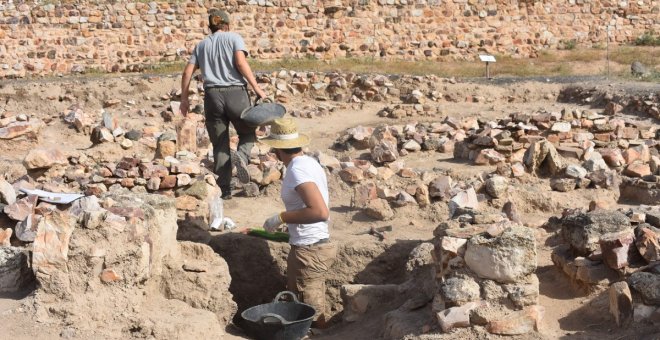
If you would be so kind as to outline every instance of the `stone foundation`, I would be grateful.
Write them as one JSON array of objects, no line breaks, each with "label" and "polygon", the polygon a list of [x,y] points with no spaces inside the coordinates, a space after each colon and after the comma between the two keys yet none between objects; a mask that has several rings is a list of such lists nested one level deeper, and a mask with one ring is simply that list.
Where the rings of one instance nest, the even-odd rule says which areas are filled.
[{"label": "stone foundation", "polygon": [[[316,57],[326,59],[341,57],[373,57],[409,60],[441,60],[445,58],[475,58],[479,52],[532,57],[541,49],[563,47],[569,40],[585,46],[605,43],[606,27],[610,26],[611,44],[628,43],[650,30],[660,31],[658,1],[615,2],[601,1],[588,2],[580,0],[541,2],[514,1],[506,2],[417,0],[303,1],[278,1],[253,0],[246,2],[228,1],[224,6],[232,12],[233,29],[244,36],[250,55],[263,59]],[[62,74],[92,71],[112,72],[123,71],[139,71],[159,63],[185,60],[196,43],[207,34],[207,10],[223,4],[208,1],[188,2],[169,1],[140,2],[121,0],[110,3],[85,0],[52,3],[38,0],[35,4],[9,0],[0,5],[0,77],[20,77],[37,74]]]}]

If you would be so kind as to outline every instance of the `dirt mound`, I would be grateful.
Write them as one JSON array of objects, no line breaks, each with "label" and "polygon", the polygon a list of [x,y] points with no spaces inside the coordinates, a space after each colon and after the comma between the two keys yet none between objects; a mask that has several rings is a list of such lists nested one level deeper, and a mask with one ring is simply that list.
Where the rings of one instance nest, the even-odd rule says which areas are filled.
[{"label": "dirt mound", "polygon": [[32,264],[39,284],[32,302],[36,321],[55,327],[67,327],[77,334],[108,338],[187,338],[211,334],[222,334],[237,308],[228,289],[231,279],[225,262],[207,246],[185,242],[179,243],[176,239],[176,212],[173,199],[158,195],[114,195],[104,196],[101,207],[95,198],[87,197],[76,202],[67,210],[53,212],[42,219],[44,227],[40,228],[34,243]]}]

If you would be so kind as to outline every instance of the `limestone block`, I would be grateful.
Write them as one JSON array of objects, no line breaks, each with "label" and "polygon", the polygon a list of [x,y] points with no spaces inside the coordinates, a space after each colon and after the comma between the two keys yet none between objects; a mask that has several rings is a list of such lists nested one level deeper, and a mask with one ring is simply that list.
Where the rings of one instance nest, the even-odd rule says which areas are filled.
[{"label": "limestone block", "polygon": [[451,277],[440,284],[440,292],[442,293],[443,299],[449,306],[459,306],[467,304],[469,302],[480,300],[480,286],[474,279],[466,276],[462,276],[460,277]]},{"label": "limestone block", "polygon": [[9,205],[13,204],[16,200],[16,193],[14,189],[11,184],[6,181],[1,175],[0,177],[0,203]]},{"label": "limestone block", "polygon": [[32,268],[39,283],[44,291],[62,298],[70,294],[70,280],[68,276],[68,268],[67,263],[69,247],[69,242],[75,226],[75,220],[72,216],[65,212],[54,212],[43,217],[38,224],[37,234],[34,240],[33,249]]},{"label": "limestone block", "polygon": [[53,166],[58,164],[63,165],[68,165],[69,163],[67,158],[61,150],[55,148],[51,149],[32,149],[25,158],[23,162],[27,169],[40,169],[49,168]]},{"label": "limestone block", "polygon": [[471,238],[468,242],[467,249],[465,255],[465,261],[469,268],[482,278],[486,278],[505,283],[514,282],[520,278],[532,273],[536,268],[537,264],[536,253],[536,242],[532,230],[525,227],[514,226],[504,231],[500,236],[492,238],[487,238],[481,235]]},{"label": "limestone block", "polygon": [[391,219],[394,215],[393,211],[386,200],[382,199],[376,199],[370,201],[364,211],[369,216],[375,219],[380,220],[387,220]]},{"label": "limestone block", "polygon": [[617,325],[620,327],[628,327],[632,322],[634,313],[631,293],[626,282],[624,280],[611,285],[609,290],[610,312],[613,316]]},{"label": "limestone block", "polygon": [[490,195],[495,198],[499,198],[504,196],[508,188],[508,183],[507,179],[501,176],[494,176],[486,180],[486,192]]}]

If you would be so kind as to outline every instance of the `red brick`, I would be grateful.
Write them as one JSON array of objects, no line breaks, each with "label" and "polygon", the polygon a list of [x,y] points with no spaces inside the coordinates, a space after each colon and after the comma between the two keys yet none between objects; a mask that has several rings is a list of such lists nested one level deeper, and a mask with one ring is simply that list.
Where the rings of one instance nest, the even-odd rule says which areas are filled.
[{"label": "red brick", "polygon": [[175,187],[177,182],[177,179],[176,175],[168,175],[163,177],[160,184],[159,189],[170,189]]},{"label": "red brick", "polygon": [[639,130],[633,127],[624,127],[621,131],[621,138],[634,140],[638,138],[639,136]]},{"label": "red brick", "polygon": [[628,148],[628,149],[624,151],[622,155],[625,160],[627,164],[630,164],[637,160],[641,158],[641,155],[639,151],[634,148]]},{"label": "red brick", "polygon": [[610,268],[619,269],[628,266],[628,255],[630,246],[634,241],[634,235],[632,230],[602,235],[599,241],[601,252],[603,255],[603,260]]},{"label": "red brick", "polygon": [[594,134],[594,138],[599,141],[606,142],[610,142],[611,138],[610,134],[608,133],[601,133],[599,134]]},{"label": "red brick", "polygon": [[651,170],[649,164],[634,163],[627,166],[624,172],[625,175],[632,177],[643,177],[649,175],[651,175]]}]

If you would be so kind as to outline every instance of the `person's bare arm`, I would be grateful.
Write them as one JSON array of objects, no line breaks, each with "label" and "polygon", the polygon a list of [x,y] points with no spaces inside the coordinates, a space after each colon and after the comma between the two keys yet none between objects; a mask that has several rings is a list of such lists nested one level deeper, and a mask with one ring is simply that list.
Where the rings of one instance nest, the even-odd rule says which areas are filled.
[{"label": "person's bare arm", "polygon": [[296,191],[301,197],[306,206],[305,208],[291,211],[286,211],[280,214],[280,217],[284,223],[300,224],[307,224],[325,221],[327,221],[329,217],[329,211],[320,191],[315,183],[311,182],[307,182],[299,185],[295,188]]},{"label": "person's bare arm", "polygon": [[188,100],[189,92],[189,88],[193,73],[198,68],[196,64],[190,64],[190,63],[185,66],[182,76],[181,85],[181,98],[180,111],[184,118],[187,114],[189,109],[189,98]]},{"label": "person's bare arm", "polygon": [[259,98],[265,98],[266,96],[265,92],[261,89],[257,83],[250,66],[247,61],[244,51],[235,51],[234,55],[236,66],[239,71],[248,82],[253,89],[256,93]]}]

